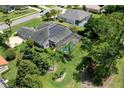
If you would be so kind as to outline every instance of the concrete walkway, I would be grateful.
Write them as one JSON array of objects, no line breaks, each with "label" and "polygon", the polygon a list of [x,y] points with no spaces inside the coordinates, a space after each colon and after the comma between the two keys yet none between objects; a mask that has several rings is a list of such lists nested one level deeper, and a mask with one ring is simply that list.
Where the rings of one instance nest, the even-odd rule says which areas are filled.
[{"label": "concrete walkway", "polygon": [[31,9],[35,10],[39,12],[41,11],[41,9],[29,6],[28,8]]}]

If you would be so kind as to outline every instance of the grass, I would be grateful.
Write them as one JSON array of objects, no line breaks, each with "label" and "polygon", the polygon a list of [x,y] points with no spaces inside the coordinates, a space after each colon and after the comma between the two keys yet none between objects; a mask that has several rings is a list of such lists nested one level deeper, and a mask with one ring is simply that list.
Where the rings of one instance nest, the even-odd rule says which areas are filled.
[{"label": "grass", "polygon": [[[15,81],[17,70],[16,63],[16,59],[12,61],[10,61],[8,67],[9,65],[10,70],[5,73],[4,72],[2,76],[6,79],[8,79],[11,83],[14,79]],[[32,27],[34,27],[41,24],[42,23],[41,18],[36,18],[31,20],[20,24],[12,27],[12,31],[14,32],[18,29],[23,26]],[[24,46],[23,45],[22,43],[19,47],[15,48],[16,53],[18,56],[20,48]],[[0,47],[0,54],[4,55],[5,47],[4,49],[1,45]],[[9,83],[9,82],[8,81],[8,83]]]},{"label": "grass", "polygon": [[1,46],[0,47],[0,55],[3,55],[5,50],[5,48]]},{"label": "grass", "polygon": [[[16,19],[19,17],[23,17],[37,12],[36,10],[30,9],[27,9],[23,10],[16,10],[13,12],[9,14],[9,17],[11,20]],[[4,15],[1,11],[0,14],[0,22],[4,22],[4,18],[5,14]]]},{"label": "grass", "polygon": [[78,45],[74,51],[73,53],[74,57],[72,60],[72,61],[66,63],[60,62],[58,62],[56,63],[57,67],[57,72],[60,72],[64,67],[66,70],[66,75],[63,81],[59,82],[53,81],[52,78],[52,74],[48,73],[47,73],[45,76],[41,77],[43,82],[44,87],[50,87],[61,88],[72,87],[76,88],[74,87],[81,87],[81,82],[75,82],[77,81],[72,78],[74,78],[73,74],[76,70],[76,65],[77,67],[78,63],[80,63],[82,56],[86,55],[86,53],[85,52],[81,52],[80,47],[80,45]]},{"label": "grass", "polygon": [[16,32],[16,30],[24,26],[29,27],[35,27],[41,24],[42,24],[42,19],[40,18],[36,18],[31,20],[30,20],[26,22],[20,24],[12,27],[12,32]]},{"label": "grass", "polygon": [[[57,62],[55,63],[57,67],[57,71],[55,72],[60,72],[64,67],[66,70],[66,75],[63,81],[59,82],[53,81],[52,78],[53,74],[51,73],[47,73],[46,75],[42,76],[41,77],[44,87],[46,88],[50,87],[48,88],[59,88],[72,87],[76,88],[77,87],[82,87],[81,84],[81,82],[77,82],[74,78],[74,72],[76,72],[76,67],[80,62],[82,57],[86,55],[87,54],[86,52],[82,52],[80,47],[80,43],[74,50],[73,53],[74,57],[70,62],[64,63],[60,61],[61,62]],[[16,63],[16,59],[14,60],[10,62],[9,61],[9,66],[10,70],[7,72],[3,74],[3,77],[7,79],[12,83],[13,80],[15,80],[17,71]],[[38,25],[42,24],[42,19],[40,18],[35,18],[37,19],[33,19],[24,23],[22,23],[18,25],[12,27],[12,31],[14,32],[19,28],[23,26],[34,27]],[[18,55],[20,48],[24,46],[23,45],[22,43],[21,45],[16,48],[15,48],[17,55]],[[0,50],[1,52],[1,48]]]},{"label": "grass", "polygon": [[[77,86],[78,88],[82,87],[81,84],[81,82],[76,82],[76,80],[72,78],[74,78],[74,77],[73,73],[76,72],[76,66],[80,63],[82,56],[85,56],[86,54],[86,52],[82,52],[80,48],[80,44],[74,49],[73,53],[74,57],[72,60],[72,61],[66,63],[60,62],[62,61],[58,62],[55,63],[57,67],[57,71],[55,72],[59,72],[62,71],[63,67],[64,68],[66,69],[65,73],[66,71],[66,75],[63,81],[59,82],[57,82],[53,80],[52,79],[53,74],[51,73],[47,73],[46,75],[42,76],[41,77],[43,84],[45,88],[61,88],[72,87],[76,88]],[[9,85],[11,81],[11,84],[13,80],[15,80],[17,72],[16,61],[16,59],[14,60],[10,62],[9,61],[9,66],[10,70],[7,72],[3,74],[3,76],[4,78],[9,80],[9,82],[10,80]],[[18,55],[20,48],[24,46],[23,45],[22,43],[21,45],[16,48],[15,48],[17,55]]]},{"label": "grass", "polygon": [[10,61],[8,65],[9,69],[6,73],[3,74],[3,76],[4,78],[10,80],[8,81],[12,80],[15,80],[16,78],[17,69],[16,64],[16,60],[12,60],[14,61]]},{"label": "grass", "polygon": [[98,14],[92,13],[92,16],[95,18],[99,18],[103,15],[102,14]]},{"label": "grass", "polygon": [[124,60],[124,56],[122,59],[118,60],[117,69],[118,67],[118,74],[116,74],[113,76],[112,85],[111,83],[110,87],[115,88],[124,88],[124,71],[123,73],[124,69],[124,62],[123,64]]}]

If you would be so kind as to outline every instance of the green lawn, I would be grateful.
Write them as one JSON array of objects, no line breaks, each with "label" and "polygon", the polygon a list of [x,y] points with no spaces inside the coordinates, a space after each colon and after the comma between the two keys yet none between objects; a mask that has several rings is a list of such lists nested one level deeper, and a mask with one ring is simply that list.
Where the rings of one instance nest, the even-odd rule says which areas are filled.
[{"label": "green lawn", "polygon": [[[9,14],[9,18],[13,20],[18,19],[20,17],[24,17],[31,14],[36,13],[38,11],[31,9],[26,9],[24,10],[16,10],[13,12]],[[5,14],[4,15],[1,11],[0,14],[0,22],[4,22],[4,18]]]},{"label": "green lawn", "polygon": [[44,87],[53,87],[58,88],[73,87],[82,87],[81,84],[81,82],[75,82],[77,81],[72,78],[74,77],[73,74],[76,70],[76,65],[77,67],[78,63],[80,63],[82,56],[84,56],[88,53],[82,52],[81,53],[80,46],[79,44],[76,48],[76,50],[75,48],[73,52],[74,58],[73,57],[72,61],[66,63],[60,62],[58,62],[56,63],[57,67],[57,72],[60,72],[64,67],[66,70],[66,75],[63,81],[59,82],[53,81],[52,78],[52,74],[48,73],[44,76],[42,78],[41,76],[43,83]]},{"label": "green lawn", "polygon": [[[77,45],[76,50],[75,48],[73,52],[74,58],[73,57],[72,61],[65,63],[61,62],[57,62],[55,63],[57,67],[57,71],[55,72],[60,72],[64,67],[66,70],[66,75],[63,81],[59,82],[53,81],[52,78],[53,74],[51,73],[47,73],[46,75],[42,76],[41,77],[44,87],[46,88],[50,87],[48,88],[57,88],[72,87],[82,87],[81,84],[81,82],[75,82],[77,81],[73,79],[73,76],[74,78],[73,73],[76,72],[76,69],[75,69],[78,64],[79,63],[80,63],[82,56],[84,56],[88,53],[84,52],[81,52],[80,45],[81,44]],[[9,80],[10,81],[9,84],[11,84],[14,79],[15,81],[17,71],[16,62],[16,60],[12,60],[14,61],[9,62],[9,66],[10,70],[7,72],[3,74],[3,77]],[[14,49],[16,49],[16,53],[18,54],[20,49],[23,45],[23,44],[21,45],[16,48]]]},{"label": "green lawn", "polygon": [[41,24],[42,24],[42,19],[40,18],[36,18],[31,20],[30,20],[26,22],[20,24],[12,27],[12,32],[14,32],[18,29],[24,26],[31,27],[35,27]]},{"label": "green lawn", "polygon": [[102,14],[98,14],[92,13],[92,15],[94,18],[98,18],[102,16]]},{"label": "green lawn", "polygon": [[5,50],[5,48],[1,46],[0,47],[0,55],[3,55]]},{"label": "green lawn", "polygon": [[119,74],[114,75],[113,78],[112,83],[110,87],[115,88],[124,88],[124,71],[123,73],[124,69],[124,56],[122,59],[118,61],[117,68],[118,66],[118,72]]}]

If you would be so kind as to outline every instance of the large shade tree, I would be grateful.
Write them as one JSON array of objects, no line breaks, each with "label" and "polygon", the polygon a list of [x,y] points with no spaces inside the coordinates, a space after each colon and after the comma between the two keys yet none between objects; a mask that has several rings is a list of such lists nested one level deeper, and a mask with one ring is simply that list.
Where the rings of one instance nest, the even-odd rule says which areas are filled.
[{"label": "large shade tree", "polygon": [[23,60],[19,63],[18,68],[16,79],[16,84],[18,87],[22,87],[23,86],[23,82],[22,84],[23,81],[23,78],[28,74],[32,74],[30,75],[36,74],[40,74],[39,70],[35,64],[34,63],[27,60]]},{"label": "large shade tree", "polygon": [[[84,57],[81,63],[79,64],[80,70],[78,69],[80,71],[87,68],[88,72],[90,73],[90,77],[92,82],[97,85],[102,85],[103,81],[103,79],[109,77],[111,74],[116,73],[117,73],[117,69],[116,66],[117,62],[116,59],[120,58],[123,56],[124,44],[123,46],[124,38],[124,26],[123,28],[124,20],[124,14],[122,13],[113,13],[111,14],[106,16],[106,15],[101,16],[103,17],[97,18],[91,18],[87,24],[84,26],[86,27],[85,32],[86,37],[91,40],[92,44],[91,46],[91,42],[89,47],[90,47],[88,51],[88,55]],[[86,42],[85,43],[86,45]],[[88,43],[89,45],[89,42]]]},{"label": "large shade tree", "polygon": [[22,87],[31,88],[42,88],[43,86],[42,81],[40,76],[36,75],[33,75],[29,74],[25,76],[22,81]]}]

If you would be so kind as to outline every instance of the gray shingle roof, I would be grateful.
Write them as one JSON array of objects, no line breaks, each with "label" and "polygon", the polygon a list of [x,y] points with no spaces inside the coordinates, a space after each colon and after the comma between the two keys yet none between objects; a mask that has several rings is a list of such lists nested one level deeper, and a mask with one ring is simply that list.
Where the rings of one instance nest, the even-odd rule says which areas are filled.
[{"label": "gray shingle roof", "polygon": [[17,31],[18,35],[25,39],[29,39],[29,38],[36,42],[40,45],[42,45],[47,41],[49,40],[55,42],[53,43],[57,43],[59,42],[68,36],[72,33],[67,27],[57,24],[51,23],[46,23],[41,26],[37,27],[37,29],[33,30],[35,29],[26,28],[28,27],[23,27],[18,30]]},{"label": "gray shingle roof", "polygon": [[56,43],[62,40],[72,33],[68,28],[61,25],[56,25],[50,28],[50,40]]},{"label": "gray shingle roof", "polygon": [[26,39],[32,38],[32,36],[34,33],[34,29],[29,28],[27,27],[23,27],[19,29],[18,28],[17,33],[18,35],[23,38]]},{"label": "gray shingle roof", "polygon": [[59,17],[60,17],[73,20],[81,20],[85,18],[86,17],[92,15],[90,13],[82,10],[71,9],[67,9],[69,10],[66,10],[64,14],[59,15]]},{"label": "gray shingle roof", "polygon": [[33,34],[32,39],[40,45],[44,44],[49,38],[49,29],[46,27],[37,31]]},{"label": "gray shingle roof", "polygon": [[49,39],[52,41],[56,43],[68,36],[68,35],[72,33],[71,30],[70,30],[66,27],[59,24],[51,23],[50,22],[48,23],[49,22],[45,23],[41,26],[36,28],[39,28],[37,29],[45,28],[45,27],[49,29]]},{"label": "gray shingle roof", "polygon": [[0,79],[0,88],[8,88],[8,86],[1,77]]}]

